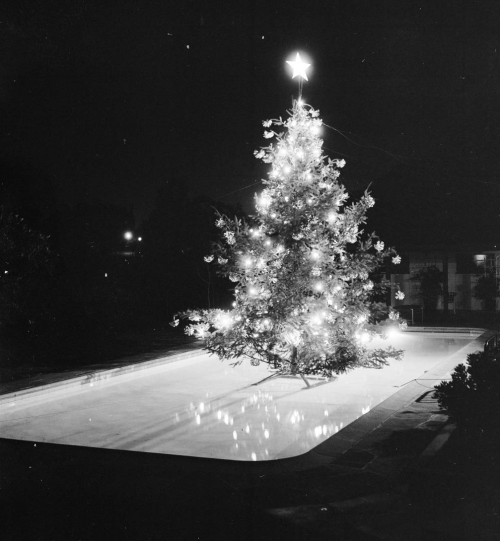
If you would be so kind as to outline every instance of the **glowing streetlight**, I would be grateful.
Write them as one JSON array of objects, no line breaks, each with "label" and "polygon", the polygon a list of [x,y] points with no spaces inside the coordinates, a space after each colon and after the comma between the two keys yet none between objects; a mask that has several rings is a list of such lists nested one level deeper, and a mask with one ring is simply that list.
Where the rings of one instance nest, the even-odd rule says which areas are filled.
[{"label": "glowing streetlight", "polygon": [[133,233],[130,231],[126,231],[124,234],[124,236],[125,240],[129,241],[133,239]]}]

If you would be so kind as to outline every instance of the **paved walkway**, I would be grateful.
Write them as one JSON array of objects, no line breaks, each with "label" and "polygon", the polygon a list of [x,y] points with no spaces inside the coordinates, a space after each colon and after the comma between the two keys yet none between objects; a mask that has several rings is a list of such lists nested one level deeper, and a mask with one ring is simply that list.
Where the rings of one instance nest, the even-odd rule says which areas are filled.
[{"label": "paved walkway", "polygon": [[0,439],[0,508],[3,539],[78,539],[259,540],[359,540],[382,539],[399,540],[480,539],[451,523],[443,529],[427,506],[424,516],[412,492],[414,477],[434,475],[428,468],[428,460],[446,440],[451,428],[431,395],[435,379],[444,378],[468,353],[481,349],[485,334],[427,373],[428,381],[412,381],[368,413],[308,453],[287,460],[248,463],[25,442]]}]

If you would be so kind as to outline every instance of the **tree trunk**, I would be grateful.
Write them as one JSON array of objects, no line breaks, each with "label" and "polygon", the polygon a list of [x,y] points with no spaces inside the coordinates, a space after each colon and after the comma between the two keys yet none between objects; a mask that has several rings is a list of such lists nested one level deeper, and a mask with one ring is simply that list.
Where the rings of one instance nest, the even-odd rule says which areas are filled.
[{"label": "tree trunk", "polygon": [[296,376],[297,372],[297,354],[298,354],[296,346],[292,346],[292,350],[290,362],[291,368],[291,374]]},{"label": "tree trunk", "polygon": [[302,373],[298,372],[297,367],[297,358],[298,352],[296,346],[292,346],[292,352],[290,361],[291,367],[291,374],[294,375],[300,375],[304,382],[306,383],[307,387],[312,387],[311,386],[308,381]]}]

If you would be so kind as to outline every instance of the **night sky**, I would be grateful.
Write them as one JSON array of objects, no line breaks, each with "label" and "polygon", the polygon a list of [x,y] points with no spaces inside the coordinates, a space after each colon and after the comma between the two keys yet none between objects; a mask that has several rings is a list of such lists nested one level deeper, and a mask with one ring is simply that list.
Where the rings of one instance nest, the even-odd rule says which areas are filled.
[{"label": "night sky", "polygon": [[59,203],[104,201],[133,207],[139,224],[153,207],[157,188],[170,179],[177,178],[194,194],[204,194],[226,203],[241,202],[247,211],[253,210],[253,198],[268,167],[256,160],[252,151],[265,144],[261,120],[285,115],[297,93],[297,79],[292,80],[285,62],[301,51],[313,64],[303,91],[304,100],[318,109],[328,127],[323,134],[328,155],[347,159],[343,180],[349,190],[359,192],[369,186],[379,205],[379,214],[394,216],[393,227],[419,236],[418,229],[447,228],[455,243],[467,238],[494,241],[500,229],[500,29],[500,3],[491,1],[372,1],[182,0],[9,0],[0,6],[0,159],[21,162],[51,177]]}]

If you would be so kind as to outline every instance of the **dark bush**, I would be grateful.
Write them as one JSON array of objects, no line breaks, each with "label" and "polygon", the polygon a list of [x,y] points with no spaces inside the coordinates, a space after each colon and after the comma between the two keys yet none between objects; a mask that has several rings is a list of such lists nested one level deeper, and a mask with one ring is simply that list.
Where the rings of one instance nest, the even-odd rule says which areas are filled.
[{"label": "dark bush", "polygon": [[451,376],[451,381],[444,381],[435,387],[435,395],[440,406],[447,411],[451,418],[462,428],[481,430],[498,422],[500,415],[500,354],[496,352],[476,352],[467,356],[467,365],[459,364]]}]

